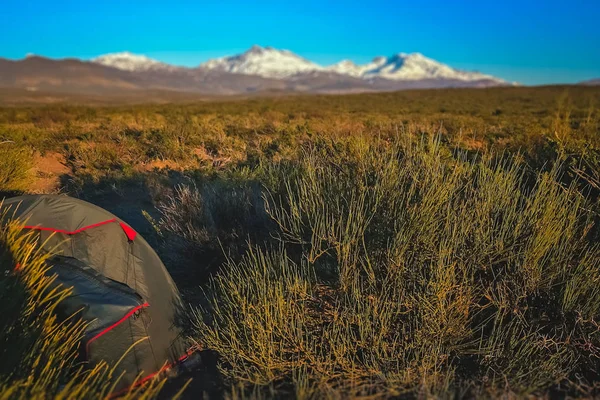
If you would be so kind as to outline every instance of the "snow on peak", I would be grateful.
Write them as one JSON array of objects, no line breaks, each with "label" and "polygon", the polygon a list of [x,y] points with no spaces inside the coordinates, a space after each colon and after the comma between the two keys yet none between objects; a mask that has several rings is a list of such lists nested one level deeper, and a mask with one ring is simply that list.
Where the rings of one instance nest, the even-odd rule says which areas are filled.
[{"label": "snow on peak", "polygon": [[329,71],[337,73],[342,75],[346,75],[356,77],[361,77],[364,72],[364,66],[360,66],[356,64],[350,60],[343,60],[326,68]]},{"label": "snow on peak", "polygon": [[288,50],[281,50],[270,47],[263,47],[255,45],[242,54],[210,60],[200,65],[200,67],[207,69],[241,74],[250,75],[256,75],[269,78],[286,78],[301,73],[317,71],[323,70],[324,68],[295,54]]},{"label": "snow on peak", "polygon": [[128,71],[144,71],[162,69],[173,69],[174,67],[143,55],[139,55],[124,51],[126,52],[113,53],[100,56],[91,60],[92,62],[106,66]]},{"label": "snow on peak", "polygon": [[447,65],[426,57],[420,53],[399,53],[390,57],[376,57],[369,63],[361,65],[357,65],[347,60],[341,62],[328,67],[327,70],[338,73],[366,79],[381,78],[392,80],[408,80],[410,81],[428,79],[453,79],[466,81],[487,80],[493,80],[499,82],[504,82],[496,78],[476,72],[467,72],[454,69]]}]

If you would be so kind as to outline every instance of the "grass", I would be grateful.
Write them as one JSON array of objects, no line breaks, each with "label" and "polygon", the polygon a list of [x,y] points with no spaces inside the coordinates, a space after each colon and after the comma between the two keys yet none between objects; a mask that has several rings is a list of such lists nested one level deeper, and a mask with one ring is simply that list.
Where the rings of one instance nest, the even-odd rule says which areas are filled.
[{"label": "grass", "polygon": [[[35,157],[59,153],[71,171],[61,179],[60,190],[110,209],[145,235],[159,252],[193,310],[186,324],[189,335],[205,347],[204,360],[214,353],[216,370],[205,376],[198,372],[188,392],[191,399],[205,391],[214,396],[323,398],[372,397],[451,397],[596,396],[600,387],[600,289],[600,140],[600,90],[582,87],[549,87],[426,91],[341,96],[319,96],[208,102],[190,104],[105,107],[67,106],[0,108],[0,139],[13,141],[2,162],[20,161],[22,168],[3,167],[7,190],[31,191],[36,177],[20,175]],[[28,354],[31,344],[14,352]],[[215,381],[210,391],[201,383]]]},{"label": "grass", "polygon": [[307,397],[397,396],[404,393],[416,396],[538,394],[549,391],[577,391],[568,382],[585,376],[592,383],[598,379],[597,363],[588,361],[600,343],[595,323],[600,305],[598,286],[600,248],[587,238],[593,225],[588,202],[577,190],[576,185],[562,186],[556,170],[540,174],[529,183],[519,162],[510,157],[473,163],[446,153],[436,139],[411,145],[393,143],[386,147],[359,144],[353,164],[339,165],[321,150],[308,149],[299,162],[300,177],[285,180],[285,190],[278,196],[267,196],[267,212],[277,222],[280,245],[274,248],[251,248],[239,263],[230,261],[212,280],[207,296],[209,305],[196,313],[196,336],[222,356],[222,373],[231,379],[254,385],[308,385]]},{"label": "grass", "polygon": [[16,148],[11,142],[6,142],[0,145],[0,192],[17,192],[26,190],[31,185],[32,179],[31,173],[32,159],[31,151],[29,149],[20,147]]}]

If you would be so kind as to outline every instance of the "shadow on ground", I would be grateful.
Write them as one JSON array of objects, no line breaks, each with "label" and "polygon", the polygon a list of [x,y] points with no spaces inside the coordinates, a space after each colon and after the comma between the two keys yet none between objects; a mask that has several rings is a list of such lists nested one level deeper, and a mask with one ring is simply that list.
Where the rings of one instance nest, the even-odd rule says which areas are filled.
[{"label": "shadow on ground", "polygon": [[[201,288],[209,279],[229,258],[233,259],[244,253],[249,242],[258,243],[268,240],[270,233],[262,201],[260,184],[251,181],[225,182],[220,178],[203,178],[194,173],[186,174],[180,171],[163,170],[123,176],[97,178],[84,174],[71,175],[67,174],[60,176],[61,192],[97,205],[109,211],[130,225],[146,239],[157,252],[177,284],[186,304],[203,305],[204,301]],[[170,398],[192,377],[192,382],[184,394],[185,399],[212,398],[223,398],[224,387],[217,365],[217,355],[210,351],[202,351],[200,366],[170,381],[164,391],[164,398]],[[158,209],[159,205],[177,196],[174,188],[181,184],[190,186],[199,192],[202,199],[202,209],[195,216],[193,212],[179,216],[182,225],[192,219],[191,229],[202,230],[201,239],[194,241],[187,240],[178,232],[165,232],[162,228],[160,235],[156,228],[164,215]],[[183,328],[191,334],[190,316],[183,318]],[[177,219],[172,224],[177,225]]]}]

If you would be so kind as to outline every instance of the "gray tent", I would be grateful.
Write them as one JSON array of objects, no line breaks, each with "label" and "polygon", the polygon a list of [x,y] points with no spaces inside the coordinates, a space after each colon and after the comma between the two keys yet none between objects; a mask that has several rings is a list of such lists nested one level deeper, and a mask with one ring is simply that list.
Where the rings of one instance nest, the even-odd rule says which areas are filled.
[{"label": "gray tent", "polygon": [[56,274],[58,283],[73,287],[73,295],[61,303],[59,311],[64,318],[78,311],[82,318],[90,322],[82,347],[83,356],[92,366],[103,359],[113,366],[129,350],[117,367],[117,375],[124,373],[116,388],[121,389],[131,385],[138,376],[148,380],[167,365],[172,365],[185,356],[185,346],[179,330],[174,323],[177,310],[181,303],[178,291],[168,272],[157,255],[145,240],[126,224],[107,211],[84,201],[60,195],[33,195],[12,198],[4,201],[3,208],[8,208],[7,218],[16,218],[24,223],[24,229],[36,231],[43,249],[56,254],[50,260],[50,273]]}]

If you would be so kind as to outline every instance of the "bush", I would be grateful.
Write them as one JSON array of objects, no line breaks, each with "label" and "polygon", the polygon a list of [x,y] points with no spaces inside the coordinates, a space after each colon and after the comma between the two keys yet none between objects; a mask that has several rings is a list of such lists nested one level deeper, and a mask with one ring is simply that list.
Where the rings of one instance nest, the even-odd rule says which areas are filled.
[{"label": "bush", "polygon": [[221,252],[222,247],[226,247],[233,252],[238,254],[234,247],[249,238],[257,239],[267,234],[265,233],[268,217],[265,212],[259,183],[248,180],[239,180],[234,178],[220,176],[213,179],[200,178],[196,180],[192,179],[175,187],[170,195],[166,196],[159,202],[157,207],[161,217],[156,224],[156,229],[163,235],[170,235],[170,239],[182,239],[186,247],[198,249],[205,253],[209,251]]},{"label": "bush", "polygon": [[33,165],[31,150],[23,148],[15,148],[15,145],[10,143],[0,144],[0,192],[17,192],[25,190],[31,182],[31,173]]},{"label": "bush", "polygon": [[278,225],[281,247],[266,249],[252,248],[240,262],[229,261],[213,279],[206,293],[208,305],[196,312],[196,338],[222,356],[221,371],[235,387],[269,387],[270,394],[294,392],[301,397],[397,396],[403,394],[417,396],[531,394],[558,393],[579,394],[599,380],[600,335],[596,321],[600,316],[600,247],[587,237],[593,223],[587,200],[578,192],[578,181],[566,186],[561,184],[560,165],[550,172],[528,173],[518,158],[502,157],[473,162],[447,152],[437,139],[417,142],[398,141],[388,145],[350,141],[345,147],[308,147],[298,165],[299,177],[286,180],[283,192],[267,196],[267,211]]}]

